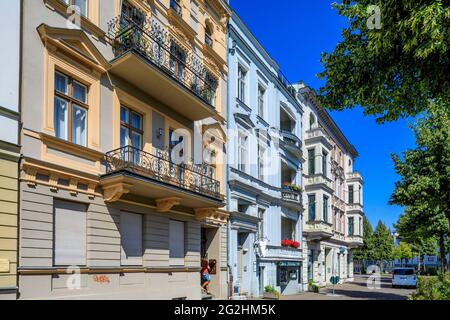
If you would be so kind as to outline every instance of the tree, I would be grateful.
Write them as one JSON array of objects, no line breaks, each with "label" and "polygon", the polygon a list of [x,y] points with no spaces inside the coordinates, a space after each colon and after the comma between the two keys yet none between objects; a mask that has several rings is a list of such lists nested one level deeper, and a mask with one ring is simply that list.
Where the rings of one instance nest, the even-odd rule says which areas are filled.
[{"label": "tree", "polygon": [[374,231],[372,241],[373,245],[372,256],[373,254],[373,259],[378,261],[381,266],[381,262],[388,261],[393,259],[394,247],[394,239],[388,227],[381,221],[379,221]]},{"label": "tree", "polygon": [[[392,121],[402,117],[414,116],[427,109],[429,101],[438,99],[449,100],[450,90],[450,2],[439,0],[421,0],[409,1],[387,0],[353,0],[333,5],[340,15],[349,19],[349,26],[342,31],[342,41],[338,43],[333,52],[322,54],[322,62],[325,70],[317,76],[322,79],[326,79],[326,83],[319,91],[324,105],[331,109],[340,110],[357,106],[363,107],[366,115],[377,115],[379,122]],[[381,20],[381,29],[371,23],[372,18]]]},{"label": "tree", "polygon": [[372,254],[373,248],[373,229],[370,222],[367,218],[368,217],[364,216],[363,221],[363,246],[360,248],[353,250],[353,256],[354,260],[359,261],[369,260],[373,259],[373,252]]},{"label": "tree", "polygon": [[394,249],[394,256],[395,258],[400,260],[401,262],[401,266],[403,266],[403,261],[405,260],[412,259],[413,257],[413,253],[409,244],[405,242],[400,242],[398,246]]},{"label": "tree", "polygon": [[395,184],[395,188],[389,203],[406,207],[405,214],[400,217],[398,224],[398,229],[408,236],[420,235],[425,238],[438,237],[441,259],[441,269],[445,270],[446,237],[449,231],[450,221],[450,107],[448,101],[437,100],[431,103],[429,109],[425,115],[419,119],[413,128],[416,139],[417,148],[403,153],[402,157],[393,155],[395,169],[401,180]]}]

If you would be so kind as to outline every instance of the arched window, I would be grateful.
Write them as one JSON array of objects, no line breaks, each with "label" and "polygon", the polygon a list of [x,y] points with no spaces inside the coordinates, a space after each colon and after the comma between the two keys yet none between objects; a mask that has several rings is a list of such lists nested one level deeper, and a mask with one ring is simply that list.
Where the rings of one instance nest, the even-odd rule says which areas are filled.
[{"label": "arched window", "polygon": [[206,23],[205,32],[205,44],[210,47],[212,48],[213,46],[212,32],[212,28],[209,23]]},{"label": "arched window", "polygon": [[311,130],[315,127],[316,119],[315,117],[311,112],[310,117],[310,122],[309,120],[310,124],[309,122],[310,126],[310,130]]}]

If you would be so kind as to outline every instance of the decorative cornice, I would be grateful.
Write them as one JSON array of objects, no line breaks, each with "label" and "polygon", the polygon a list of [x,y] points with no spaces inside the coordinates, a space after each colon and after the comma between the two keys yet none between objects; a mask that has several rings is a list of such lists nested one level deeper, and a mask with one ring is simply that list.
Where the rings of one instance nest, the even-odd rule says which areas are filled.
[{"label": "decorative cornice", "polygon": [[199,209],[194,209],[195,214],[195,218],[199,221],[203,221],[203,222],[221,225],[223,225],[227,223],[229,216],[229,215],[226,211],[220,210],[217,208],[203,208]]}]

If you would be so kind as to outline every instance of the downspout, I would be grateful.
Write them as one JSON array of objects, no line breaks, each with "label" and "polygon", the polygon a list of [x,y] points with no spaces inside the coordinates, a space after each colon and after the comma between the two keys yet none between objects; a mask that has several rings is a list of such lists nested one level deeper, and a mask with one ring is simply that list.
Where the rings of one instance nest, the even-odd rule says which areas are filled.
[{"label": "downspout", "polygon": [[[228,287],[227,285],[228,296],[229,300],[232,296],[233,292],[232,288],[233,284],[232,273],[232,267],[230,264],[230,257],[231,259],[230,249],[231,223],[230,218],[227,222],[227,268],[228,270],[227,275],[227,279]],[[229,183],[230,171],[228,157],[230,152],[227,147],[226,168],[226,196],[227,202],[226,204],[227,212],[230,212],[231,208],[230,203],[230,190]],[[230,91],[230,77],[228,69],[227,88],[227,93],[226,97],[227,101],[227,133],[231,132],[230,131],[230,124],[229,120],[231,119],[231,109],[229,93]],[[226,46],[227,66],[230,66],[230,59],[229,55],[230,53],[229,49],[230,33],[230,24],[227,25]],[[228,138],[227,143],[228,145]]]}]

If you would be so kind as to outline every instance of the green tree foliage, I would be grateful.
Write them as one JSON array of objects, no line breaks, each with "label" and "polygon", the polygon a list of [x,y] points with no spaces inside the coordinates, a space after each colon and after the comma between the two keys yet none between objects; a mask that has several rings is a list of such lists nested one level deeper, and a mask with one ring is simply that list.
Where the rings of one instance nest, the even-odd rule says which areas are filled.
[{"label": "green tree foliage", "polygon": [[405,242],[400,242],[398,246],[394,249],[394,255],[395,259],[399,259],[400,260],[402,265],[404,260],[411,259],[413,258],[413,253],[409,244]]},{"label": "green tree foliage", "polygon": [[353,250],[353,256],[354,260],[358,261],[371,260],[373,259],[373,229],[370,222],[367,218],[368,217],[364,216],[363,221],[363,246],[360,248]]},{"label": "green tree foliage", "polygon": [[[325,70],[318,76],[327,82],[319,91],[325,106],[335,110],[341,110],[358,106],[362,106],[366,115],[378,115],[378,122],[391,121],[403,117],[414,116],[427,109],[429,101],[438,99],[449,100],[450,88],[450,2],[439,0],[419,0],[409,1],[387,0],[354,0],[333,4],[338,13],[349,20],[348,27],[342,31],[342,40],[331,53],[322,54],[322,60]],[[367,26],[375,13],[369,5],[376,5],[380,8],[381,29],[372,29]]]},{"label": "green tree foliage", "polygon": [[410,239],[417,237],[427,238],[438,237],[442,263],[444,263],[446,250],[445,239],[449,232],[450,220],[450,109],[448,101],[438,100],[431,103],[429,109],[425,115],[418,120],[413,129],[416,139],[417,148],[403,153],[402,157],[393,154],[395,170],[402,179],[395,184],[395,188],[389,203],[406,207],[405,212],[399,219],[396,227],[401,235]]},{"label": "green tree foliage", "polygon": [[377,225],[373,234],[372,242],[373,246],[372,255],[373,259],[379,261],[388,261],[393,259],[394,247],[394,239],[388,227],[380,220]]}]

